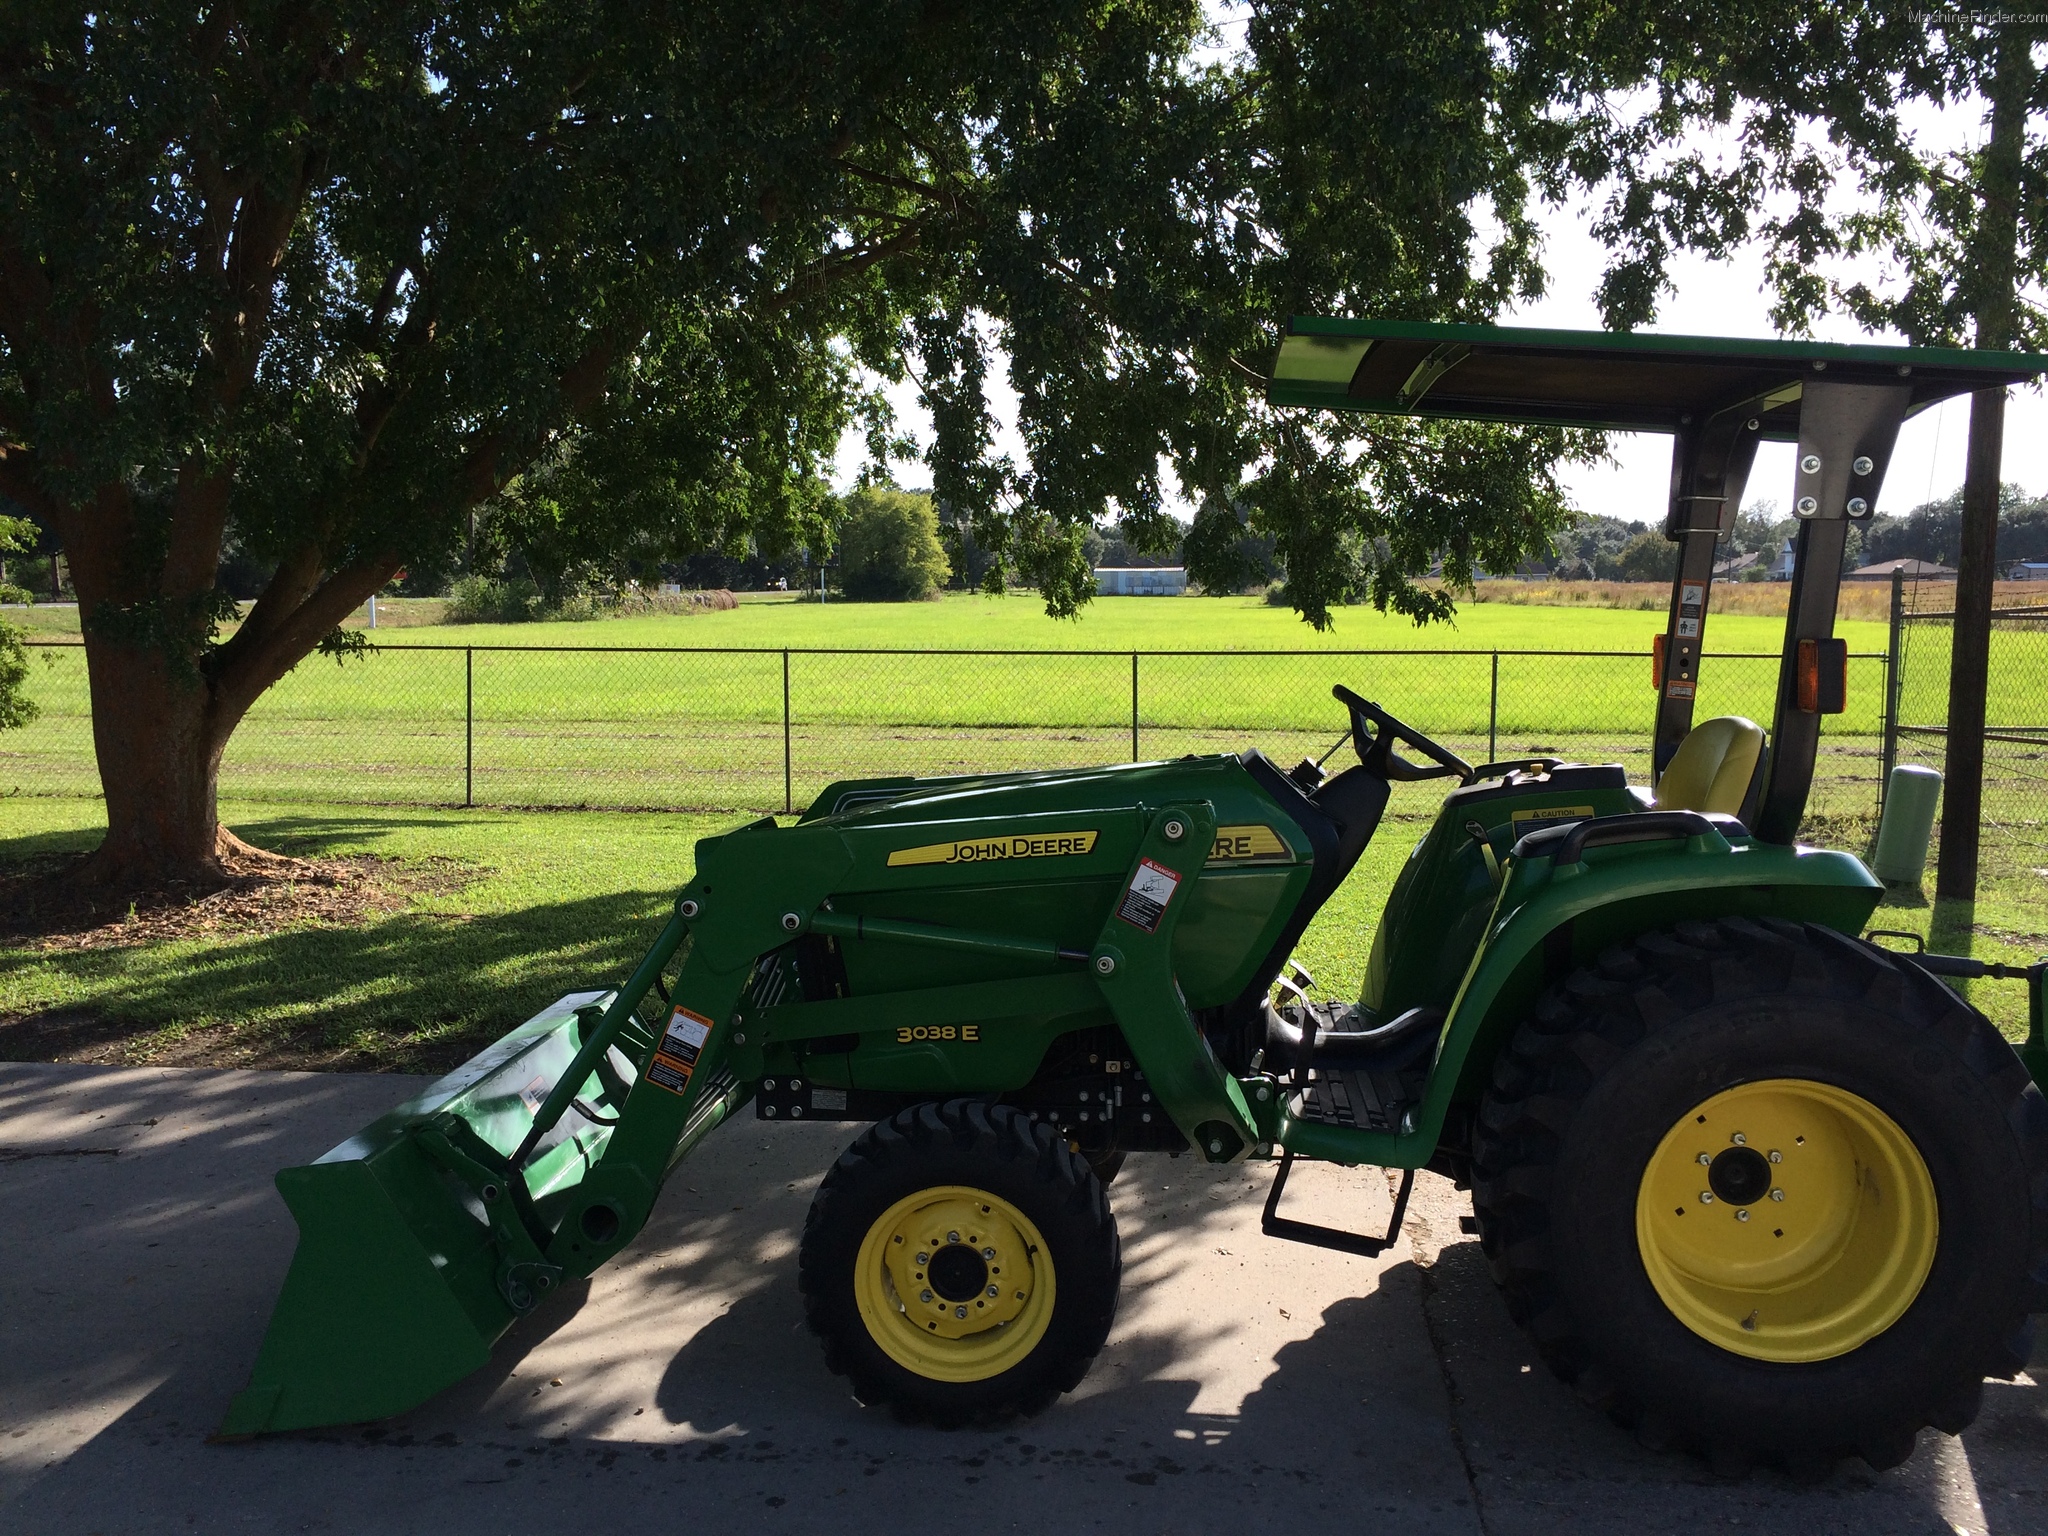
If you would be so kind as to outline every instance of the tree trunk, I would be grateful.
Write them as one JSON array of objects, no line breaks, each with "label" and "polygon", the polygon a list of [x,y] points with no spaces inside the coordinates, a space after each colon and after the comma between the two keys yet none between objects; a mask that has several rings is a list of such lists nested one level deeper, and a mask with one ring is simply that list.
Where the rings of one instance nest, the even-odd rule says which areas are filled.
[{"label": "tree trunk", "polygon": [[244,847],[217,825],[217,778],[227,732],[216,729],[209,688],[197,674],[180,675],[169,656],[155,647],[96,638],[88,631],[86,646],[92,696],[95,750],[105,795],[108,830],[103,844],[72,877],[82,884],[118,887],[152,886],[174,881],[195,884],[219,883],[228,877],[222,854]]},{"label": "tree trunk", "polygon": [[[1953,634],[1945,782],[1936,893],[1938,901],[1973,902],[1976,894],[1981,820],[1986,688],[2000,490],[2005,392],[2002,388],[1973,394]],[[1969,244],[1969,272],[1965,281],[1979,349],[2004,349],[2011,344],[2015,323],[2020,182],[2027,109],[2036,76],[2031,57],[2033,29],[2015,24],[2000,29],[1990,89],[1989,133],[1981,162],[1978,217]]]}]

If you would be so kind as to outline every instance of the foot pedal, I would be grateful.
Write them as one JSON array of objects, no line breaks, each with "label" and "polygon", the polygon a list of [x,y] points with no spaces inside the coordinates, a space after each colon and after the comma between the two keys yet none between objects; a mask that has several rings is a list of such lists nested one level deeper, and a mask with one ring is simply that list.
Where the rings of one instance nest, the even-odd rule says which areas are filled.
[{"label": "foot pedal", "polygon": [[1388,1231],[1383,1239],[1284,1218],[1278,1215],[1278,1205],[1295,1157],[1291,1150],[1283,1154],[1262,1213],[1262,1231],[1268,1236],[1370,1258],[1378,1256],[1398,1241],[1414,1178],[1414,1169],[1404,1169]]}]

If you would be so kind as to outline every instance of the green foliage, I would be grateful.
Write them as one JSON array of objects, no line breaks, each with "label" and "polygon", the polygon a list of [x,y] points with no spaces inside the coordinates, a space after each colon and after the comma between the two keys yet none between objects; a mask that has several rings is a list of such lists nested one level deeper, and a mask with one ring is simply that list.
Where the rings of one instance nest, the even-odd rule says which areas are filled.
[{"label": "green foliage", "polygon": [[[1920,505],[1903,517],[1877,517],[1864,531],[1864,546],[1869,563],[1908,557],[1954,567],[1960,556],[1963,516],[1963,493]],[[2001,566],[2011,562],[2048,560],[2048,498],[2029,498],[2019,485],[2008,483],[2001,487],[1995,557]]]},{"label": "green foliage", "polygon": [[1611,579],[1626,581],[1670,581],[1677,567],[1677,546],[1665,538],[1661,530],[1652,529],[1633,536],[1618,552],[1613,560]]},{"label": "green foliage", "polygon": [[520,579],[502,580],[480,576],[467,576],[456,581],[450,591],[443,619],[452,624],[517,623],[542,617],[540,592],[532,582]]},{"label": "green foliage", "polygon": [[872,484],[848,494],[838,526],[841,578],[846,597],[858,601],[914,601],[930,597],[947,582],[950,572],[931,496]]},{"label": "green foliage", "polygon": [[[2048,141],[2039,113],[2048,78],[2038,58],[2044,30],[2037,16],[1964,9],[1926,12],[1840,0],[1789,8],[1738,0],[1685,13],[1576,5],[1559,11],[1544,45],[1522,56],[1525,69],[1579,94],[1552,129],[1571,148],[1541,172],[1547,192],[1562,198],[1571,182],[1607,193],[1593,230],[1614,253],[1597,295],[1609,324],[1631,329],[1654,318],[1674,253],[1686,248],[1724,259],[1751,238],[1762,241],[1778,327],[1799,332],[1833,309],[1875,332],[1898,331],[1915,344],[2039,348],[2048,340],[2048,315],[2016,295],[2048,278]],[[1938,111],[1980,113],[1983,131],[1951,150],[1945,130],[1922,127]],[[1828,275],[1844,259],[1856,276]]]},{"label": "green foliage", "polygon": [[318,655],[332,659],[339,665],[366,658],[372,649],[372,643],[364,630],[336,628],[322,637],[315,648]]},{"label": "green foliage", "polygon": [[[1280,416],[1261,391],[1278,321],[1296,311],[1481,321],[1544,287],[1527,199],[1531,166],[1562,176],[1560,27],[1550,9],[1491,0],[1273,0],[1214,30],[1196,0],[885,0],[863,7],[705,0],[685,6],[288,6],[13,5],[0,18],[0,491],[43,518],[70,551],[88,626],[170,658],[196,743],[226,733],[261,692],[397,571],[447,572],[460,552],[496,540],[555,608],[647,561],[825,548],[825,472],[845,431],[863,431],[877,472],[907,453],[876,382],[913,382],[935,425],[925,458],[948,525],[971,532],[987,592],[1020,578],[1063,616],[1093,595],[1083,536],[1104,520],[1140,548],[1170,543],[1166,476],[1196,503],[1240,503],[1315,626],[1354,595],[1419,621],[1447,617],[1475,568],[1512,569],[1567,519],[1553,466],[1595,450],[1572,433]],[[230,544],[262,617],[218,641],[216,580]],[[996,453],[989,397],[999,356],[1018,406],[1022,461]],[[1413,583],[1441,560],[1447,586]]]},{"label": "green foliage", "polygon": [[28,632],[19,626],[0,620],[0,729],[15,729],[38,719],[40,710],[36,701],[27,694],[26,685],[31,671],[29,654],[24,642]]}]

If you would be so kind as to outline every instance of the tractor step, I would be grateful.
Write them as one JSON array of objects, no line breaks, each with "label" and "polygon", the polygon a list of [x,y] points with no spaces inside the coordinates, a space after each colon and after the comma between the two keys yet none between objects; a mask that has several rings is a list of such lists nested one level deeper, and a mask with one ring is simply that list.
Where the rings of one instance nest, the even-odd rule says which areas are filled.
[{"label": "tractor step", "polygon": [[1372,1131],[1399,1132],[1403,1114],[1416,1097],[1415,1085],[1406,1073],[1376,1073],[1364,1068],[1318,1067],[1311,1070],[1295,1117],[1299,1119]]}]

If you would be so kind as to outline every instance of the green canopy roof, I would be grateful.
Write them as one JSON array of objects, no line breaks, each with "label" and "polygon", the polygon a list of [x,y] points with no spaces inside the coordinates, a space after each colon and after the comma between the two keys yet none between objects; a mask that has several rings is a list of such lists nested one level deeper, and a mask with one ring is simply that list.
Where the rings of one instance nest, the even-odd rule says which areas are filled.
[{"label": "green canopy roof", "polygon": [[1290,318],[1267,388],[1270,403],[1369,412],[1669,432],[1729,408],[1748,408],[1766,439],[1796,440],[1803,381],[1817,373],[1857,382],[1912,382],[1912,411],[1960,393],[2031,379],[2048,371],[2048,356],[2015,353],[1328,318]]}]

